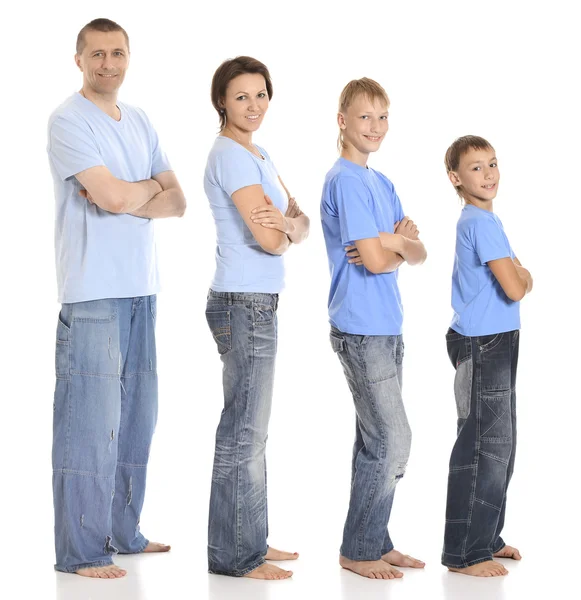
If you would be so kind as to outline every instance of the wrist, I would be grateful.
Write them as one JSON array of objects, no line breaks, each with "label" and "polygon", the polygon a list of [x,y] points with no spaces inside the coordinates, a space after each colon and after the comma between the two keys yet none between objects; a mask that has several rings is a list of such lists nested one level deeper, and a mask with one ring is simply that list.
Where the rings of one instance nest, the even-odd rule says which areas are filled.
[{"label": "wrist", "polygon": [[291,235],[295,232],[296,228],[296,227],[292,219],[288,217],[284,217],[285,225],[285,233],[290,236]]}]

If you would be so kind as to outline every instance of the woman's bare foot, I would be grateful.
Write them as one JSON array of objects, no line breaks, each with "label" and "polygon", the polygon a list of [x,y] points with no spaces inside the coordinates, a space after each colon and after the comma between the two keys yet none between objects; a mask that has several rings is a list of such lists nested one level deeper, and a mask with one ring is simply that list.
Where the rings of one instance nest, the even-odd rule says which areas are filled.
[{"label": "woman's bare foot", "polygon": [[269,546],[265,558],[266,560],[281,561],[290,560],[294,560],[298,559],[299,555],[297,552],[293,553],[278,550],[273,548]]},{"label": "woman's bare foot", "polygon": [[473,576],[482,577],[504,576],[508,574],[508,570],[500,563],[491,560],[483,562],[464,568],[456,568],[448,567],[450,571]]},{"label": "woman's bare foot", "polygon": [[400,567],[421,568],[425,568],[425,563],[412,557],[408,555],[404,555],[400,552],[394,549],[382,556],[382,560],[394,566]]},{"label": "woman's bare foot", "polygon": [[95,567],[91,567],[79,569],[76,573],[77,574],[85,577],[109,579],[120,578],[126,575],[126,571],[115,565],[105,565],[107,566]]},{"label": "woman's bare foot", "polygon": [[167,552],[171,549],[171,546],[155,542],[149,542],[145,549],[143,551],[144,553]]},{"label": "woman's bare foot", "polygon": [[403,577],[403,573],[394,567],[382,560],[370,561],[354,561],[341,556],[340,557],[340,565],[344,568],[362,576],[373,579],[393,579]]},{"label": "woman's bare foot", "polygon": [[521,560],[522,558],[521,554],[520,554],[519,550],[511,546],[505,545],[500,551],[494,554],[494,557],[514,559],[515,560]]},{"label": "woman's bare foot", "polygon": [[280,580],[289,578],[293,575],[292,571],[284,570],[276,566],[264,563],[243,577],[267,580]]}]

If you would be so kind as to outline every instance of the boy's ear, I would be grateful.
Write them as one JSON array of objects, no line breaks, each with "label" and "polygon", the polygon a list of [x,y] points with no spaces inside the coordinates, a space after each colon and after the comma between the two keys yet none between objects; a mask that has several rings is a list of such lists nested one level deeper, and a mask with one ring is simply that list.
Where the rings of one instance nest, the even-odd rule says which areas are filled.
[{"label": "boy's ear", "polygon": [[456,172],[452,171],[451,170],[448,174],[450,180],[454,187],[457,187],[461,185],[460,177],[459,176]]},{"label": "boy's ear", "polygon": [[342,130],[346,129],[346,125],[344,116],[343,114],[339,112],[337,115],[337,122],[339,126],[340,129]]}]

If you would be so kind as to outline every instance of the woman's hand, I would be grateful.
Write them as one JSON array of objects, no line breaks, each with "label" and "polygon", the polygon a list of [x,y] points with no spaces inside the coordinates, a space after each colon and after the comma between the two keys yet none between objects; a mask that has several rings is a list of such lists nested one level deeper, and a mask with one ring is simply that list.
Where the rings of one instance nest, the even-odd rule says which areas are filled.
[{"label": "woman's hand", "polygon": [[264,227],[269,228],[276,229],[288,235],[294,231],[294,227],[290,220],[277,208],[273,204],[270,198],[265,194],[266,205],[255,208],[251,211],[250,217],[253,223],[258,224]]},{"label": "woman's hand", "polygon": [[295,218],[303,214],[298,205],[294,197],[289,197],[287,210],[284,217],[291,218]]}]

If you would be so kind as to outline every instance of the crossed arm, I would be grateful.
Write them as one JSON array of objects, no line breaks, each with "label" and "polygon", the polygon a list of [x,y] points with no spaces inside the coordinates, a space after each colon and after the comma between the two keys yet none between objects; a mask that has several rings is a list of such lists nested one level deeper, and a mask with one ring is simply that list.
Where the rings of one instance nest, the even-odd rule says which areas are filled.
[{"label": "crossed arm", "polygon": [[530,272],[522,266],[518,258],[510,259],[509,257],[490,261],[487,264],[509,299],[515,301],[520,301],[528,293],[532,290],[533,282]]},{"label": "crossed arm", "polygon": [[88,169],[77,174],[76,178],[85,189],[81,190],[79,194],[105,211],[117,214],[130,214],[137,217],[150,218],[181,217],[185,213],[186,201],[182,190],[173,171],[162,172],[150,179],[136,182],[129,182],[116,178],[104,165]]},{"label": "crossed arm", "polygon": [[349,262],[358,266],[362,265],[371,272],[375,274],[394,272],[403,262],[413,265],[423,264],[427,256],[424,245],[419,239],[419,232],[413,221],[406,216],[401,222],[397,222],[394,227],[394,233],[380,232],[378,238],[368,238],[355,241],[355,246],[346,246],[346,251]]}]

